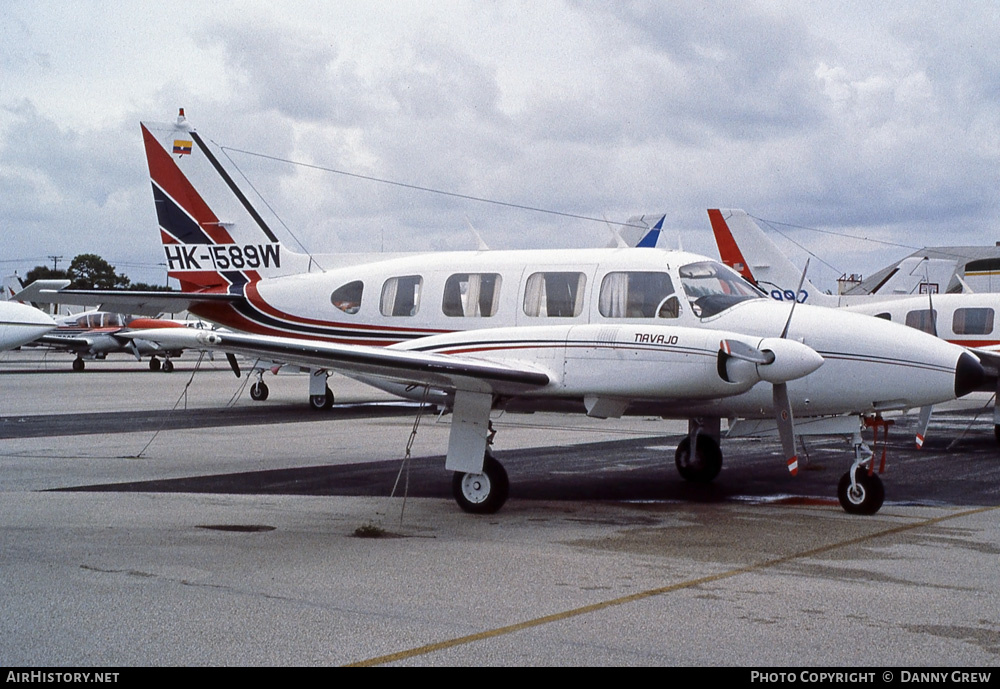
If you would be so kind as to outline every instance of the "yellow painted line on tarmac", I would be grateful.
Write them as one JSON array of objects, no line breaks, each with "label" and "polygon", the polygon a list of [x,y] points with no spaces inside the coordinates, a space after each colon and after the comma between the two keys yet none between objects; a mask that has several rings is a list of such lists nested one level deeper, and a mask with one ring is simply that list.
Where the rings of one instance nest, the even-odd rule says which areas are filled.
[{"label": "yellow painted line on tarmac", "polygon": [[347,667],[368,667],[382,665],[411,658],[556,622],[649,598],[749,573],[767,569],[799,559],[811,557],[837,549],[951,520],[1000,509],[1000,505],[973,509],[905,524],[866,535],[795,553],[715,574],[688,580],[536,618],[522,622],[430,644],[349,664]]}]

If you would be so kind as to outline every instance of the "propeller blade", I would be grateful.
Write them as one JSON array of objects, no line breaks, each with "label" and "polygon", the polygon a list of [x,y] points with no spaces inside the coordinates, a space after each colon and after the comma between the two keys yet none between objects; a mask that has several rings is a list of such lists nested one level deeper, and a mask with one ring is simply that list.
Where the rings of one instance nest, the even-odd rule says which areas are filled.
[{"label": "propeller blade", "polygon": [[782,339],[786,338],[790,325],[791,320],[794,313],[795,307],[798,302],[797,295],[801,292],[808,269],[810,259],[807,259],[797,288],[794,293],[792,305],[789,315],[781,334]]},{"label": "propeller blade", "polygon": [[930,404],[920,408],[918,427],[915,440],[917,449],[921,449],[924,443],[933,408]]},{"label": "propeller blade", "polygon": [[794,421],[788,395],[787,384],[783,383],[773,384],[773,400],[777,427],[788,469],[792,476],[796,476],[798,472],[798,459],[795,446],[794,429]]},{"label": "propeller blade", "polygon": [[239,365],[234,354],[227,352],[226,357],[230,365],[230,366],[237,378],[241,378],[241,374]]},{"label": "propeller blade", "polygon": [[729,356],[738,359],[764,365],[773,363],[775,356],[773,352],[764,352],[752,346],[737,340],[722,340],[720,343],[720,351]]}]

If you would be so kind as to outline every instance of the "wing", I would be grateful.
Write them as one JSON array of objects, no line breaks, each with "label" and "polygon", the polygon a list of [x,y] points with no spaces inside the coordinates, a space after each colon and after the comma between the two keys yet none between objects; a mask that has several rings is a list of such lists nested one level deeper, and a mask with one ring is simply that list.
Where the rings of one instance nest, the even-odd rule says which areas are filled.
[{"label": "wing", "polygon": [[152,341],[167,347],[221,351],[252,357],[266,358],[309,367],[341,371],[354,376],[370,376],[408,385],[428,386],[449,391],[460,390],[504,395],[517,394],[542,388],[550,383],[550,376],[542,369],[521,363],[511,364],[487,361],[464,355],[446,355],[358,345],[348,345],[308,340],[214,331],[201,331],[183,328],[126,331],[121,336]]},{"label": "wing", "polygon": [[243,300],[241,295],[218,293],[198,293],[116,290],[65,290],[41,289],[37,298],[39,302],[90,306],[95,304],[106,310],[133,314],[156,315],[163,312],[174,313],[190,309],[193,305],[212,303],[231,303]]}]

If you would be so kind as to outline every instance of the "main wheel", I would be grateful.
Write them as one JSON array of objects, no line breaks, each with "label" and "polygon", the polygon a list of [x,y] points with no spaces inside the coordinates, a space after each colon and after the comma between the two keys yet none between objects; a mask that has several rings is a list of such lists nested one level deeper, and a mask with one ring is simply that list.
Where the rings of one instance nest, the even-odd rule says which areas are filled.
[{"label": "main wheel", "polygon": [[161,365],[160,361],[156,357],[152,357],[149,362],[149,367],[150,371],[158,371],[161,369]]},{"label": "main wheel", "polygon": [[850,471],[844,474],[838,485],[838,497],[841,505],[845,511],[851,514],[872,515],[878,512],[884,502],[884,486],[880,478],[877,474],[868,475],[867,471],[860,466],[856,472],[856,485],[852,489]]},{"label": "main wheel", "polygon": [[174,370],[174,366],[170,359],[165,359],[162,365],[162,371],[169,373]]},{"label": "main wheel", "polygon": [[249,392],[251,399],[255,401],[263,401],[268,398],[269,390],[267,385],[263,381],[259,381],[251,385]]},{"label": "main wheel", "polygon": [[321,411],[332,407],[334,403],[334,395],[328,386],[327,386],[323,395],[312,395],[309,397],[309,401],[311,408],[317,411]]},{"label": "main wheel", "polygon": [[497,512],[506,502],[509,491],[509,482],[507,474],[503,466],[488,453],[484,460],[483,473],[472,473],[454,472],[452,486],[453,496],[463,511],[475,514],[491,514]]},{"label": "main wheel", "polygon": [[85,361],[81,358],[77,357],[72,364],[72,370],[76,372],[81,372],[85,370]]},{"label": "main wheel", "polygon": [[675,465],[681,477],[688,481],[696,483],[708,483],[715,479],[721,471],[722,463],[722,455],[721,450],[715,440],[709,435],[700,434],[697,436],[696,451],[692,457],[690,436],[685,437],[679,444],[675,453]]}]

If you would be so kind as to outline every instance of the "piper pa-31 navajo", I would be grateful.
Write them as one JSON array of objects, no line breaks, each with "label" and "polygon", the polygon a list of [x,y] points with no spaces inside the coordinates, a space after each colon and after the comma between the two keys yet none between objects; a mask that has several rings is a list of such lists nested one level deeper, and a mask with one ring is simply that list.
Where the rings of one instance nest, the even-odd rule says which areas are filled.
[{"label": "piper pa-31 navajo", "polygon": [[464,511],[490,513],[503,506],[509,490],[506,471],[490,452],[492,409],[573,407],[595,418],[637,414],[689,419],[689,431],[674,455],[681,476],[697,483],[713,480],[721,470],[721,418],[774,418],[790,473],[797,473],[794,419],[847,416],[855,441],[855,461],[840,483],[840,501],[849,512],[872,513],[880,508],[885,491],[860,438],[860,416],[954,399],[980,384],[982,365],[963,349],[913,329],[864,316],[802,305],[795,308],[770,300],[724,264],[692,253],[648,248],[492,251],[315,257],[289,252],[243,195],[211,149],[182,116],[173,124],[142,124],[164,254],[170,275],[180,280],[183,292],[175,295],[77,292],[59,299],[100,296],[103,303],[123,307],[132,299],[165,300],[237,332],[170,330],[131,333],[170,346],[210,349],[298,364],[321,374],[334,370],[404,397],[443,404],[453,412],[445,468],[453,472],[453,495]]}]

